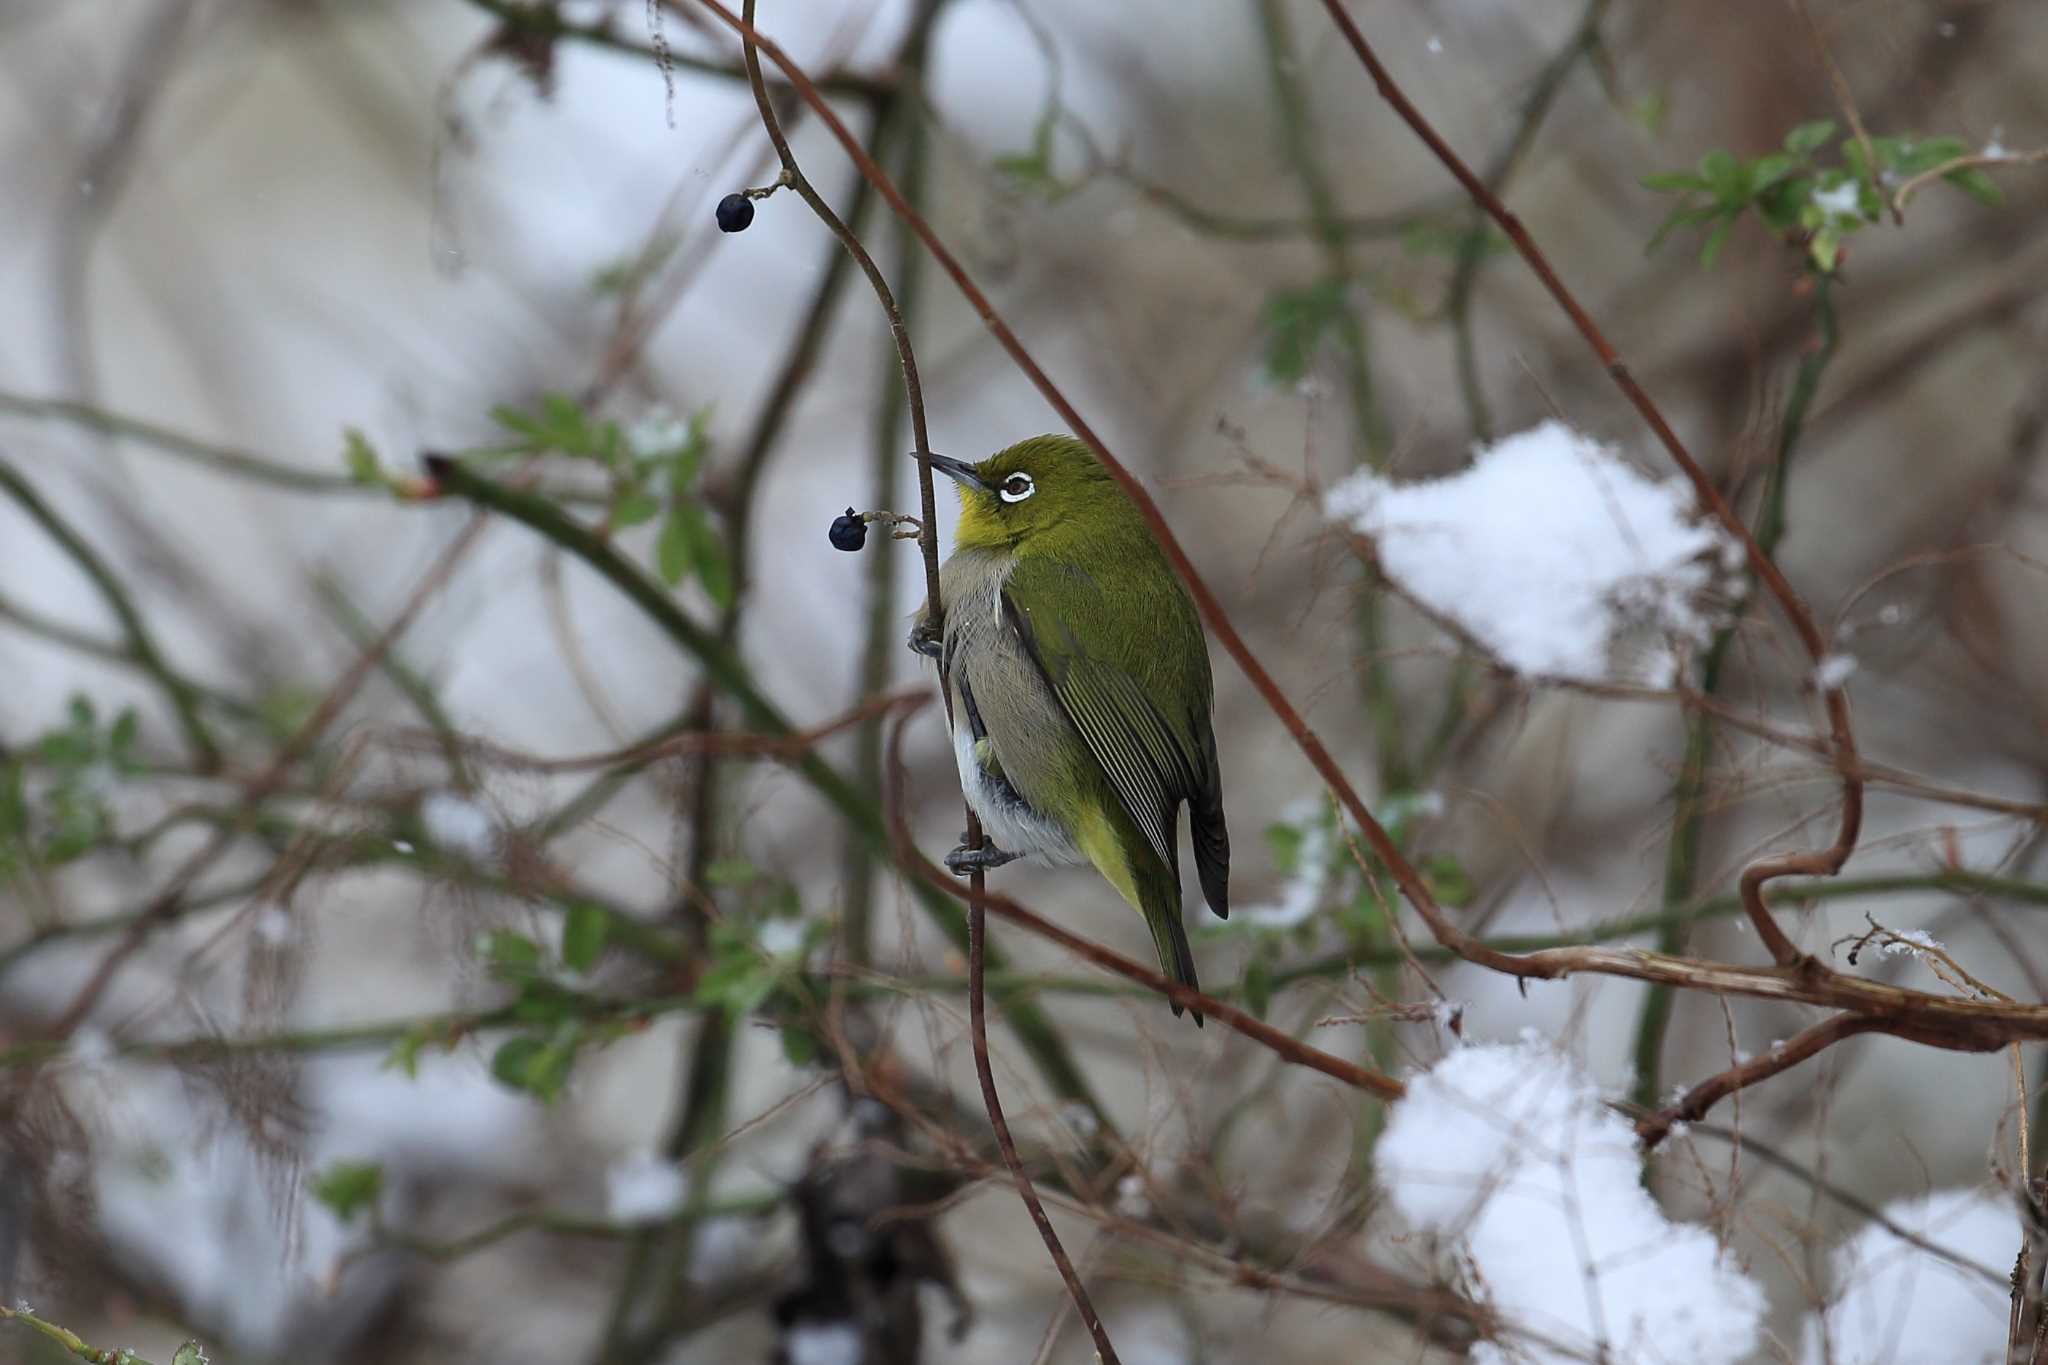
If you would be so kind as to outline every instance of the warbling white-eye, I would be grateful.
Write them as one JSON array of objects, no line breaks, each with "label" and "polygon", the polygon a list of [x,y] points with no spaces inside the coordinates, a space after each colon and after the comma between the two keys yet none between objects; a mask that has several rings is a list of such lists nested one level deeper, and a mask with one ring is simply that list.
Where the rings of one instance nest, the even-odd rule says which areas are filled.
[{"label": "warbling white-eye", "polygon": [[933,641],[921,615],[912,643],[939,658],[952,695],[955,749],[963,790],[995,847],[955,850],[945,861],[956,874],[1034,854],[1053,862],[1090,862],[1147,921],[1165,975],[1194,988],[1199,983],[1183,922],[1178,856],[1178,808],[1189,804],[1195,862],[1205,899],[1215,914],[1226,917],[1229,852],[1212,718],[1212,680],[1204,635],[1195,606],[1136,507],[1086,445],[1066,435],[1028,439],[976,464],[931,455],[930,466],[957,481],[961,508],[954,551],[942,567],[943,636]]}]

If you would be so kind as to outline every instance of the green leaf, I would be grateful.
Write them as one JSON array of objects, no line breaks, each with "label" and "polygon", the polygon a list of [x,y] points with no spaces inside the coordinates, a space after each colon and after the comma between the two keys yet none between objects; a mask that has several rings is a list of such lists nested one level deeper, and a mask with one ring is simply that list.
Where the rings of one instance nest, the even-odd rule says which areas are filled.
[{"label": "green leaf", "polygon": [[1653,136],[1660,134],[1667,120],[1669,112],[1669,96],[1663,89],[1655,89],[1644,95],[1634,102],[1626,112],[1626,116]]},{"label": "green leaf", "polygon": [[1265,953],[1255,953],[1247,964],[1243,985],[1244,997],[1247,1009],[1257,1018],[1264,1019],[1270,1006],[1273,992],[1273,984],[1270,966]]},{"label": "green leaf", "polygon": [[1064,188],[1054,172],[1054,138],[1056,110],[1047,107],[1034,126],[1032,145],[1027,152],[1004,154],[993,159],[992,168],[998,173],[1018,182],[1019,187],[1037,190],[1054,197]]},{"label": "green leaf", "polygon": [[197,1340],[188,1340],[178,1347],[171,1359],[170,1365],[209,1365],[208,1358],[202,1345]]},{"label": "green leaf", "polygon": [[785,1023],[781,1029],[781,1039],[784,1055],[793,1066],[802,1067],[809,1065],[816,1057],[819,1051],[818,1038],[807,1029],[795,1024]]},{"label": "green leaf", "polygon": [[527,437],[538,442],[544,433],[543,424],[517,409],[504,405],[498,405],[489,409],[489,416],[502,427],[515,434]]},{"label": "green leaf", "polygon": [[1748,179],[1752,197],[1799,169],[1800,163],[1796,157],[1782,153],[1771,153],[1749,164]]},{"label": "green leaf", "polygon": [[1723,218],[1709,234],[1702,246],[1699,257],[1699,264],[1704,269],[1711,269],[1729,238],[1736,221],[1734,217]]},{"label": "green leaf", "polygon": [[1946,174],[1943,179],[1988,206],[1999,207],[2005,202],[1999,186],[1980,168],[1966,167]]},{"label": "green leaf", "polygon": [[1808,156],[1828,142],[1835,135],[1836,125],[1833,119],[1821,119],[1797,125],[1786,135],[1783,146],[1787,152],[1800,157]]},{"label": "green leaf", "polygon": [[1911,177],[1967,155],[1970,148],[1959,138],[1943,136],[1924,139],[1908,144],[1903,148],[1893,167],[1901,177]]},{"label": "green leaf", "polygon": [[507,930],[495,930],[490,933],[485,943],[485,955],[496,967],[520,970],[538,969],[542,959],[541,947],[530,937]]},{"label": "green leaf", "polygon": [[711,860],[704,868],[703,877],[707,884],[713,886],[744,886],[752,882],[758,874],[755,865],[745,858],[730,857]]},{"label": "green leaf", "polygon": [[1278,383],[1292,383],[1304,378],[1326,333],[1340,326],[1347,315],[1346,286],[1343,280],[1324,280],[1303,290],[1278,292],[1269,299],[1266,309],[1267,330],[1266,365],[1268,377]]},{"label": "green leaf", "polygon": [[345,427],[344,463],[349,474],[356,483],[366,485],[379,485],[385,481],[378,454],[358,427]]},{"label": "green leaf", "polygon": [[315,1198],[330,1209],[343,1224],[351,1222],[356,1214],[372,1206],[381,1193],[383,1173],[380,1163],[343,1161],[332,1164],[314,1178],[311,1189]]},{"label": "green leaf", "polygon": [[610,523],[615,529],[636,526],[652,520],[660,513],[660,502],[653,494],[635,491],[621,494],[613,502],[610,511]]},{"label": "green leaf", "polygon": [[18,762],[0,763],[0,840],[17,839],[25,835],[29,826],[29,806],[27,797],[25,768]]},{"label": "green leaf", "polygon": [[119,713],[109,732],[108,741],[108,754],[118,768],[132,773],[134,767],[134,747],[139,733],[139,716],[134,707],[126,707]]},{"label": "green leaf", "polygon": [[1690,172],[1662,172],[1642,176],[1638,182],[1646,188],[1661,192],[1687,191],[1692,192],[1711,190],[1710,182],[1698,175]]},{"label": "green leaf", "polygon": [[563,929],[562,958],[565,965],[576,971],[588,971],[603,953],[610,934],[611,915],[603,908],[579,901],[568,909]]},{"label": "green leaf", "polygon": [[1305,837],[1305,832],[1301,827],[1284,823],[1274,823],[1266,827],[1264,834],[1272,853],[1274,865],[1277,871],[1290,875],[1298,870],[1300,853]]},{"label": "green leaf", "polygon": [[490,1066],[493,1077],[509,1088],[526,1090],[535,1063],[546,1049],[546,1045],[541,1039],[532,1037],[515,1037],[501,1044],[493,1054]]},{"label": "green leaf", "polygon": [[1682,204],[1669,215],[1653,234],[1646,247],[1646,254],[1654,253],[1669,234],[1677,228],[1697,226],[1722,216],[1726,210],[1717,202],[1703,205]]},{"label": "green leaf", "polygon": [[443,1030],[439,1026],[422,1024],[411,1028],[397,1040],[382,1064],[382,1068],[400,1070],[408,1079],[417,1080],[420,1054],[429,1044],[446,1041]]},{"label": "green leaf", "polygon": [[1435,854],[1424,859],[1419,869],[1426,884],[1440,903],[1451,908],[1460,908],[1470,903],[1474,890],[1470,877],[1456,858],[1448,854]]},{"label": "green leaf", "polygon": [[577,994],[537,975],[521,982],[519,992],[510,1009],[512,1016],[523,1023],[553,1027],[577,1016],[585,1006]]},{"label": "green leaf", "polygon": [[1724,206],[1733,207],[1748,199],[1744,167],[1734,156],[1724,150],[1716,149],[1705,154],[1699,163],[1699,174],[1705,180],[1710,191]]},{"label": "green leaf", "polygon": [[687,505],[679,503],[673,506],[659,536],[656,549],[656,564],[658,574],[667,585],[674,587],[680,584],[693,561],[694,553],[691,541],[692,525],[680,512],[680,508]]},{"label": "green leaf", "polygon": [[1859,182],[1868,182],[1871,173],[1869,163],[1865,156],[1862,144],[1856,140],[1847,140],[1841,145],[1840,152],[1844,165],[1851,178]]},{"label": "green leaf", "polygon": [[571,1072],[582,1036],[580,1023],[572,1019],[563,1022],[547,1040],[531,1036],[510,1038],[495,1051],[491,1064],[492,1075],[508,1087],[524,1091],[549,1104],[559,1097]]},{"label": "green leaf", "polygon": [[1783,235],[1804,224],[1805,210],[1810,206],[1814,182],[1809,176],[1796,175],[1780,181],[1759,192],[1754,204],[1757,212],[1773,233]]}]

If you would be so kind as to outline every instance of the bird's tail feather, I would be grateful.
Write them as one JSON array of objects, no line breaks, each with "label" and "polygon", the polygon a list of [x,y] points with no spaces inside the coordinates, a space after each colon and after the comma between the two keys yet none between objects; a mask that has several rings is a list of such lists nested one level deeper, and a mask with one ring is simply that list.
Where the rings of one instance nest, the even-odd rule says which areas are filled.
[{"label": "bird's tail feather", "polygon": [[[1119,814],[1083,823],[1077,832],[1079,846],[1096,868],[1144,918],[1152,936],[1163,973],[1180,984],[1199,990],[1194,958],[1182,920],[1180,888],[1177,873],[1151,853],[1137,827]],[[1186,1012],[1181,1004],[1171,1004],[1176,1018]],[[1198,1027],[1204,1022],[1200,1011],[1191,1012]]]},{"label": "bird's tail feather", "polygon": [[[1199,991],[1200,987],[1189,940],[1183,924],[1179,904],[1174,903],[1165,905],[1148,905],[1142,909],[1153,936],[1163,973],[1177,982]],[[1193,1021],[1199,1028],[1204,1022],[1204,1017],[1198,1009],[1192,1012]],[[1176,1018],[1183,1014],[1183,1006],[1173,1001],[1171,1007]]]}]

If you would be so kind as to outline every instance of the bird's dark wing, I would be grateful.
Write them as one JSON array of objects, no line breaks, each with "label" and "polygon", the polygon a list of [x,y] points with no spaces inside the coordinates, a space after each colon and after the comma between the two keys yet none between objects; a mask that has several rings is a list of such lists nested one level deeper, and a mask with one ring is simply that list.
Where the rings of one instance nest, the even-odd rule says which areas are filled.
[{"label": "bird's dark wing", "polygon": [[[1205,897],[1218,913],[1227,913],[1228,844],[1223,824],[1219,773],[1210,718],[1211,688],[1206,646],[1192,605],[1163,562],[1156,571],[1099,577],[1073,565],[1025,557],[1008,574],[1002,591],[1004,616],[1116,791],[1124,808],[1166,868],[1178,872],[1176,818],[1182,800],[1193,805],[1194,844]],[[1144,622],[1146,639],[1135,639],[1132,622]]]}]

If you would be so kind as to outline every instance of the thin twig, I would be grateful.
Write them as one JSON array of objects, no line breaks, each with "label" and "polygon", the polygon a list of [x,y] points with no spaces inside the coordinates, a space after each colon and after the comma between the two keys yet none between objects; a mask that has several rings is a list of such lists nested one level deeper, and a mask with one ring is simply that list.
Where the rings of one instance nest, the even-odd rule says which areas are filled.
[{"label": "thin twig", "polygon": [[[1805,0],[1789,0],[1805,25],[1824,67],[1838,104],[1862,154],[1865,179],[1873,194],[1882,195],[1878,180],[1879,166],[1870,137],[1846,78],[1828,46],[1825,36]],[[1896,225],[1903,225],[1902,199],[1888,201]]]},{"label": "thin twig", "polygon": [[[781,129],[763,80],[754,25],[756,0],[743,0],[743,59],[760,117],[791,185],[862,269],[886,315],[902,372],[918,470],[922,527],[918,540],[926,577],[928,621],[935,629],[943,618],[937,542],[936,498],[929,461],[930,447],[920,381],[906,322],[887,281],[863,245],[804,176]],[[1001,1152],[1026,1206],[1105,1365],[1117,1365],[1117,1353],[1023,1166],[1003,1113],[988,1054],[984,991],[985,942],[984,875],[979,868],[972,875],[968,914],[968,945],[972,1044],[982,1096]],[[984,838],[971,804],[966,812],[968,846],[980,847]],[[947,679],[941,678],[950,725],[952,706]]]},{"label": "thin twig", "polygon": [[169,666],[128,591],[108,565],[81,535],[46,502],[31,483],[5,459],[0,457],[0,485],[88,577],[120,624],[135,662],[154,678],[172,706],[199,770],[212,771],[221,764],[221,751],[200,713],[200,689]]},{"label": "thin twig", "polygon": [[1960,156],[1932,167],[1904,181],[1893,195],[1894,212],[1901,212],[1910,196],[1929,183],[1963,169],[2035,164],[2048,159],[2048,146],[2026,152],[1978,153]]},{"label": "thin twig", "polygon": [[1636,1133],[1645,1148],[1654,1148],[1668,1136],[1674,1125],[1702,1117],[1720,1100],[1793,1067],[1844,1039],[1884,1028],[1884,1021],[1867,1015],[1840,1013],[1804,1030],[1762,1054],[1713,1076],[1691,1088],[1675,1103],[1637,1122]]}]

